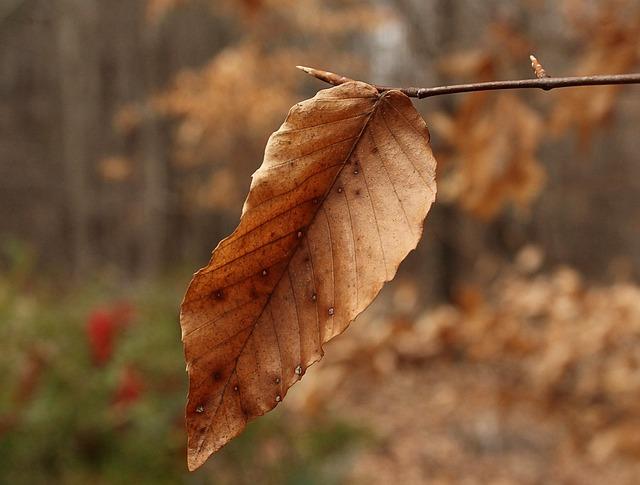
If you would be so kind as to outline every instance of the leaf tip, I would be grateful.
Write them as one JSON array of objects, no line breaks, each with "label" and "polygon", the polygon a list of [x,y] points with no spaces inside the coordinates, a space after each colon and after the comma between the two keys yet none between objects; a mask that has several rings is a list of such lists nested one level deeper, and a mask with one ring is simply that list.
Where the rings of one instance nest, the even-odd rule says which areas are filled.
[{"label": "leaf tip", "polygon": [[189,450],[187,458],[187,465],[189,472],[193,472],[203,465],[208,457],[208,455],[204,453],[198,453],[197,450]]},{"label": "leaf tip", "polygon": [[201,467],[216,450],[208,446],[201,446],[206,438],[200,435],[198,440],[194,439],[196,437],[189,436],[187,451],[187,468],[191,473]]}]

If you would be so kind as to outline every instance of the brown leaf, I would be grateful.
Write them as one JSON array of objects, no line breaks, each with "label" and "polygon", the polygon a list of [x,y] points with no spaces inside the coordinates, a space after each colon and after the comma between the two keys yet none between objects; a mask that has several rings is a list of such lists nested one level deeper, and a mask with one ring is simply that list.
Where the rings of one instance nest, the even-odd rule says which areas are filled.
[{"label": "brown leaf", "polygon": [[485,220],[495,218],[503,208],[513,204],[522,209],[526,209],[539,193],[545,180],[545,174],[536,154],[543,131],[543,124],[540,116],[519,98],[511,94],[488,97],[483,93],[473,93],[464,100],[453,119],[444,114],[433,115],[432,128],[441,134],[452,150],[451,165],[441,184],[441,193],[445,199],[457,201],[462,208]]},{"label": "brown leaf", "polygon": [[[595,11],[591,18],[574,18],[585,46],[571,71],[584,76],[595,75],[603,72],[614,73],[631,72],[640,60],[640,52],[637,40],[640,33],[640,9],[636,2],[614,1],[594,5]],[[599,86],[588,90],[569,90],[562,95],[555,93],[556,97],[548,124],[552,135],[560,136],[573,128],[577,129],[579,147],[584,149],[589,147],[596,130],[605,127],[615,113],[616,107],[620,92],[620,86]],[[583,4],[574,13],[580,12],[584,15],[587,10]]]},{"label": "brown leaf", "polygon": [[190,385],[186,415],[188,434],[188,469],[195,470],[212,454],[241,432],[248,421],[270,411],[284,398],[289,387],[299,380],[309,366],[323,356],[323,344],[340,333],[370,304],[385,282],[393,278],[399,264],[420,239],[424,219],[435,197],[435,161],[431,152],[427,127],[406,96],[396,91],[380,94],[371,86],[357,81],[318,92],[317,96],[293,107],[285,123],[269,139],[263,164],[255,174],[238,228],[216,248],[209,264],[194,276],[181,307],[181,326]]}]

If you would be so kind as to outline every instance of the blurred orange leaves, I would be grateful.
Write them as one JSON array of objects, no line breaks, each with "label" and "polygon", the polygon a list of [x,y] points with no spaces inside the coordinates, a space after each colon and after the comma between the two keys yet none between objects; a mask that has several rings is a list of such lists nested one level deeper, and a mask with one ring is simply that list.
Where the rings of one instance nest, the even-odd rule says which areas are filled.
[{"label": "blurred orange leaves", "polygon": [[122,182],[130,179],[133,173],[133,161],[127,158],[119,156],[112,156],[100,160],[98,168],[99,173],[104,180],[111,182]]},{"label": "blurred orange leaves", "polygon": [[[298,98],[302,81],[291,67],[303,60],[311,62],[321,55],[332,56],[332,66],[350,65],[344,72],[353,74],[353,61],[328,47],[338,45],[338,39],[353,33],[365,33],[390,18],[390,12],[358,1],[330,8],[320,0],[301,3],[293,0],[227,1],[218,5],[226,14],[247,22],[247,34],[242,41],[228,46],[203,68],[181,73],[170,89],[153,100],[153,109],[159,114],[176,120],[173,145],[175,164],[186,169],[209,165],[212,160],[222,162],[215,173],[200,179],[210,188],[215,179],[230,181],[229,174],[218,171],[234,160],[256,158],[266,134],[275,129],[282,114]],[[578,131],[580,147],[586,147],[595,129],[603,127],[614,111],[619,86],[604,86],[558,91],[546,112],[531,108],[524,95],[509,93],[497,94],[475,93],[464,96],[453,112],[440,111],[429,115],[428,122],[445,143],[439,154],[443,168],[442,200],[458,204],[461,208],[482,219],[493,219],[508,207],[516,207],[522,215],[544,187],[545,172],[536,153],[542,144],[570,130]],[[575,30],[571,34],[586,48],[577,57],[576,65],[551,68],[551,72],[581,75],[626,72],[640,61],[640,52],[635,41],[640,34],[640,7],[627,0],[611,0],[595,7],[582,0],[565,0],[562,6],[566,22]],[[513,75],[531,53],[533,44],[521,31],[505,20],[498,20],[488,29],[484,48],[448,55],[439,61],[441,72],[458,81],[485,81]],[[131,109],[121,111],[117,124],[125,132],[140,120],[140,114]],[[150,0],[148,7],[154,11],[165,11],[180,0]],[[199,207],[214,208],[222,197],[197,197]],[[248,166],[234,173],[244,176],[252,170]]]},{"label": "blurred orange leaves", "polygon": [[544,181],[544,172],[535,154],[543,133],[543,125],[540,115],[515,95],[507,94],[500,96],[478,94],[469,96],[463,101],[455,119],[439,112],[430,119],[435,133],[441,136],[454,152],[454,156],[448,160],[454,167],[448,174],[441,186],[444,200],[455,200],[465,209],[478,216],[487,219],[493,217],[508,203],[514,203],[525,209],[539,192]]},{"label": "blurred orange leaves", "polygon": [[[640,7],[637,3],[626,0],[613,0],[599,6],[592,15],[585,16],[584,2],[569,2],[577,5],[568,8],[568,14],[577,28],[583,50],[579,55],[573,70],[577,75],[592,75],[606,73],[623,73],[631,71],[640,61],[640,49],[637,44],[640,33]],[[620,86],[602,86],[586,89],[577,89],[555,94],[549,124],[551,134],[557,136],[563,135],[570,129],[577,129],[580,147],[587,148],[593,133],[597,128],[603,127],[612,116]]]},{"label": "blurred orange leaves", "polygon": [[172,88],[164,95],[158,97],[154,104],[159,112],[182,120],[175,131],[176,161],[185,166],[203,163],[211,159],[213,154],[234,154],[236,144],[244,138],[262,134],[270,130],[294,102],[294,81],[288,76],[281,75],[291,68],[293,60],[301,54],[297,50],[283,49],[270,54],[254,43],[246,43],[227,48],[215,57],[213,61],[199,71],[187,71],[178,76]]},{"label": "blurred orange leaves", "polygon": [[[205,66],[180,72],[167,89],[150,100],[149,111],[160,117],[172,120],[172,162],[177,169],[191,174],[182,185],[185,204],[207,210],[230,210],[241,202],[247,177],[255,168],[254,161],[260,157],[267,135],[277,128],[288,109],[299,100],[308,81],[293,67],[302,61],[330,55],[335,65],[359,65],[354,59],[331,48],[343,37],[366,31],[382,19],[378,9],[359,1],[329,8],[325,2],[318,0],[303,2],[289,0],[229,1],[211,3],[218,15],[228,16],[246,30],[242,38],[221,50]],[[131,105],[121,110],[116,120],[116,125],[122,133],[130,133],[136,130],[144,116],[143,109]]]},{"label": "blurred orange leaves", "polygon": [[[371,310],[371,318],[353,327],[343,338],[332,344],[312,380],[304,381],[291,397],[290,406],[312,415],[330,410],[373,426],[383,444],[375,448],[357,473],[382,484],[389,475],[412,476],[404,466],[418,464],[417,477],[453,484],[471,475],[510,477],[505,483],[540,483],[543,477],[569,483],[634,483],[640,451],[639,429],[640,363],[636,350],[640,342],[640,287],[622,282],[607,287],[590,285],[575,271],[566,267],[540,273],[544,258],[538,247],[528,246],[489,286],[462,286],[453,305],[443,305],[410,319],[394,304],[395,296]],[[414,454],[405,458],[403,452]]]},{"label": "blurred orange leaves", "polygon": [[[536,154],[544,134],[544,125],[541,115],[525,103],[522,98],[512,93],[493,93],[479,92],[466,95],[451,114],[439,111],[428,117],[435,134],[441,136],[445,144],[444,152],[440,157],[445,168],[441,186],[441,200],[455,202],[472,214],[483,219],[493,218],[506,206],[513,204],[525,210],[542,188],[546,176]],[[482,81],[495,79],[496,73],[503,64],[507,64],[527,50],[527,42],[506,25],[496,24],[489,33],[501,47],[476,50],[447,56],[440,63],[441,69],[449,75],[464,79],[469,78]]]},{"label": "blurred orange leaves", "polygon": [[[595,130],[603,127],[613,114],[620,87],[615,85],[557,91],[547,112],[532,109],[524,95],[511,93],[491,94],[479,92],[466,95],[450,114],[441,110],[428,117],[435,133],[444,139],[445,147],[439,155],[443,168],[441,200],[457,203],[461,208],[482,219],[492,219],[511,206],[526,210],[543,188],[546,173],[536,153],[542,144],[570,130],[577,130],[580,148],[587,148]],[[574,24],[585,50],[578,58],[575,66],[564,68],[565,72],[577,75],[629,72],[640,62],[640,52],[636,41],[640,33],[640,7],[623,0],[613,0],[585,15],[589,10],[579,1],[566,2],[565,11],[568,21]],[[454,78],[481,81],[498,79],[501,72],[509,72],[531,53],[531,43],[507,23],[498,22],[489,29],[486,48],[449,55],[441,60],[440,67],[445,74]]]},{"label": "blurred orange leaves", "polygon": [[145,16],[147,21],[152,24],[156,24],[173,9],[187,2],[189,0],[146,0],[145,10]]}]

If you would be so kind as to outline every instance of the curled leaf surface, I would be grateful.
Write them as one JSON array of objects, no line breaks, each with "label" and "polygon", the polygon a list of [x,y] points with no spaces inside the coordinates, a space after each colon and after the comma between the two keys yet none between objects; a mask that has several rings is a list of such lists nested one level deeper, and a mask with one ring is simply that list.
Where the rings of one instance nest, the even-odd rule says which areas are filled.
[{"label": "curled leaf surface", "polygon": [[189,470],[193,470],[243,430],[247,422],[271,410],[284,399],[288,389],[303,376],[307,368],[323,356],[323,344],[343,331],[369,305],[386,281],[392,280],[400,263],[419,241],[426,215],[435,198],[435,162],[430,148],[428,128],[407,97],[396,90],[379,94],[375,88],[362,82],[349,82],[324,91],[292,108],[284,124],[269,138],[262,166],[255,173],[238,228],[215,248],[210,263],[194,275],[181,307],[181,325],[190,386],[186,411]]}]

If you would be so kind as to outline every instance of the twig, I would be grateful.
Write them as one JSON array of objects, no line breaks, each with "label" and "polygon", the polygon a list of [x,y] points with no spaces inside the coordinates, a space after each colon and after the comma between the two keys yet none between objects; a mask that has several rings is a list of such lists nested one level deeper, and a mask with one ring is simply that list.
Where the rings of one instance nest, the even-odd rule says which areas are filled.
[{"label": "twig", "polygon": [[[547,77],[531,79],[485,82],[424,88],[411,87],[403,88],[373,85],[380,92],[395,90],[399,91],[410,97],[423,98],[449,94],[494,90],[537,88],[547,91],[556,88],[603,85],[640,84],[640,72],[631,74],[607,75],[572,77]],[[296,66],[300,69],[314,77],[333,85],[339,85],[352,80],[352,79],[330,72],[302,66]]]}]

